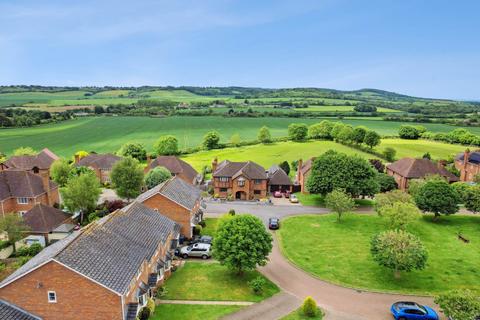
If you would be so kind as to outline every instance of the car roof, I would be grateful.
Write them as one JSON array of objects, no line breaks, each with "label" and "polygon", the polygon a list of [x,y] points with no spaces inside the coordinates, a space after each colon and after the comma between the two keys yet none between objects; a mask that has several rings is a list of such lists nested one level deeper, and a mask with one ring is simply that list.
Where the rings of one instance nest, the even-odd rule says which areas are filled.
[{"label": "car roof", "polygon": [[414,302],[400,301],[401,302],[396,302],[395,305],[402,309],[415,309],[422,310],[423,312],[423,307],[418,304]]},{"label": "car roof", "polygon": [[269,218],[270,221],[279,221],[279,218],[273,217]]}]

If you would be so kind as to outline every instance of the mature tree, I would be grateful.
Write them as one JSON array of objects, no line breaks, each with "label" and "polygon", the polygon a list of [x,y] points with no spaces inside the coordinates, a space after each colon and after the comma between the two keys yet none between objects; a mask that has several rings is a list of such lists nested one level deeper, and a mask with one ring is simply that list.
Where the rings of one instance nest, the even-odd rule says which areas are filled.
[{"label": "mature tree", "polygon": [[167,180],[172,177],[171,173],[167,168],[159,166],[160,167],[156,167],[148,172],[145,177],[145,183],[148,189],[150,189]]},{"label": "mature tree", "polygon": [[425,267],[428,256],[428,254],[424,246],[418,238],[412,234],[402,230],[390,230],[378,234],[373,237],[371,245],[371,252],[374,260],[380,265],[393,270],[395,278],[400,278],[400,272],[403,271],[408,272],[416,269],[421,270]]},{"label": "mature tree", "polygon": [[421,134],[419,130],[415,126],[407,125],[401,125],[398,132],[400,138],[405,139],[417,139],[419,138]]},{"label": "mature tree", "polygon": [[303,141],[307,138],[308,132],[308,128],[306,124],[302,123],[291,123],[288,127],[288,136],[290,140],[297,141]]},{"label": "mature tree", "polygon": [[352,156],[330,150],[316,158],[312,165],[311,173],[307,181],[307,187],[310,192],[313,193],[326,195],[336,189],[341,189],[353,196],[373,195],[379,191],[379,186],[376,177],[376,170],[370,165],[368,161],[356,155]]},{"label": "mature tree", "polygon": [[143,144],[139,143],[132,142],[128,142],[123,145],[122,146],[117,153],[122,156],[125,157],[131,157],[140,161],[141,161],[145,160],[147,156],[147,152]]},{"label": "mature tree", "polygon": [[67,161],[63,159],[59,159],[55,161],[51,164],[50,171],[50,175],[51,179],[55,182],[61,187],[65,186],[67,182],[71,175],[72,168],[71,167]]},{"label": "mature tree", "polygon": [[13,151],[13,156],[33,156],[37,155],[37,153],[33,148],[29,147],[19,147]]},{"label": "mature tree", "polygon": [[280,163],[279,166],[287,175],[290,173],[290,166],[288,162],[289,161],[284,161]]},{"label": "mature tree", "polygon": [[467,194],[471,187],[471,185],[465,182],[460,181],[452,184],[451,185],[451,186],[458,195],[460,200],[460,203],[465,203]]},{"label": "mature tree", "polygon": [[379,134],[375,131],[370,130],[366,132],[363,143],[364,142],[368,147],[372,148],[380,144],[381,140],[381,138]]},{"label": "mature tree", "polygon": [[95,208],[101,192],[99,181],[93,172],[85,173],[78,176],[74,176],[69,179],[65,187],[61,188],[61,193],[63,202],[66,208],[73,212],[80,211],[80,223],[83,223],[84,216]]},{"label": "mature tree", "polygon": [[260,219],[251,215],[237,215],[222,223],[218,228],[213,244],[214,257],[219,260],[221,264],[226,265],[229,269],[234,270],[240,275],[247,270],[254,270],[258,265],[262,266],[266,264],[270,252],[272,248],[272,237]]},{"label": "mature tree", "polygon": [[377,174],[376,178],[380,188],[380,192],[387,192],[392,190],[397,189],[397,184],[394,178],[391,176],[387,174],[383,173],[377,173]]},{"label": "mature tree", "polygon": [[340,122],[335,122],[337,123],[334,123],[333,127],[330,133],[332,139],[337,140],[340,133],[345,126],[346,125]]},{"label": "mature tree", "polygon": [[406,202],[396,202],[388,206],[384,206],[380,212],[382,217],[387,218],[389,227],[396,229],[400,229],[405,230],[410,223],[414,221],[421,215],[420,211],[414,204]]},{"label": "mature tree", "polygon": [[220,135],[219,134],[217,131],[209,131],[203,138],[203,142],[202,144],[205,149],[209,150],[219,148]]},{"label": "mature tree", "polygon": [[352,197],[341,190],[335,190],[325,196],[325,206],[337,214],[337,220],[340,221],[343,214],[350,212],[355,208],[355,203]]},{"label": "mature tree", "polygon": [[420,186],[418,191],[414,196],[415,201],[420,210],[427,212],[431,212],[435,214],[435,220],[442,214],[448,215],[456,213],[459,209],[460,197],[445,179],[430,179]]},{"label": "mature tree", "polygon": [[480,314],[480,296],[476,295],[471,291],[467,289],[459,289],[442,294],[435,298],[435,303],[438,304],[442,311],[449,319],[456,320],[476,320]]},{"label": "mature tree", "polygon": [[266,126],[262,126],[264,127],[261,127],[258,133],[257,139],[262,143],[267,144],[272,142],[272,139],[269,128]]},{"label": "mature tree", "polygon": [[475,213],[480,212],[480,185],[476,185],[470,187],[465,194],[464,198],[464,202],[465,208]]},{"label": "mature tree", "polygon": [[397,202],[413,204],[414,205],[415,203],[411,195],[401,190],[394,190],[392,191],[375,195],[375,209],[378,214],[382,216],[382,210],[387,207],[391,206]]},{"label": "mature tree", "polygon": [[383,155],[387,161],[391,162],[395,161],[396,151],[395,149],[391,147],[384,148]]},{"label": "mature tree", "polygon": [[8,213],[0,218],[0,232],[5,233],[9,241],[13,246],[14,251],[16,250],[15,243],[20,240],[24,235],[24,231],[28,231],[28,227],[25,225],[22,217],[15,213]]},{"label": "mature tree", "polygon": [[370,164],[380,173],[384,173],[385,171],[385,166],[381,160],[377,159],[369,159]]},{"label": "mature tree", "polygon": [[345,125],[341,130],[337,136],[337,140],[344,143],[349,143],[353,142],[354,136],[354,131],[353,127],[349,125]]},{"label": "mature tree", "polygon": [[353,132],[353,142],[357,144],[361,144],[363,143],[367,132],[367,128],[363,126],[359,126],[355,128]]},{"label": "mature tree", "polygon": [[326,120],[324,120],[319,123],[314,124],[308,127],[308,134],[309,138],[314,139],[331,139],[331,133],[334,124],[330,121]]},{"label": "mature tree", "polygon": [[171,135],[164,135],[166,136],[162,136],[155,142],[154,147],[154,151],[155,151],[157,155],[173,155],[178,154],[178,142],[177,138]]},{"label": "mature tree", "polygon": [[143,184],[144,174],[142,167],[139,164],[137,160],[130,157],[128,157],[116,162],[112,168],[110,176],[114,189],[119,197],[129,200],[138,196],[141,192],[141,188]]},{"label": "mature tree", "polygon": [[238,133],[231,135],[230,141],[231,145],[235,146],[239,146],[241,142],[241,138],[239,134]]}]

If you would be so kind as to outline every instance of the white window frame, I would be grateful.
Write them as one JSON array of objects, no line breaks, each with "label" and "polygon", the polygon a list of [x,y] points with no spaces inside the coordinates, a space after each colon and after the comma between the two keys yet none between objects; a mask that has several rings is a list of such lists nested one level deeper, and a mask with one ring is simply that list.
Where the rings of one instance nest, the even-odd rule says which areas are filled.
[{"label": "white window frame", "polygon": [[219,181],[222,182],[228,182],[229,180],[229,178],[227,177],[219,177]]},{"label": "white window frame", "polygon": [[[148,298],[147,293],[144,294],[139,296],[138,298],[138,302],[141,307],[145,307],[147,304]],[[140,302],[141,298],[143,301],[143,303]],[[139,309],[141,309],[140,307]]]},{"label": "white window frame", "polygon": [[[57,303],[57,299],[56,292],[54,291],[48,291],[47,294],[48,302],[51,303]],[[54,300],[50,299],[50,294],[53,294],[54,299],[52,299]]]},{"label": "white window frame", "polygon": [[[27,197],[18,197],[17,200],[17,204],[28,204],[29,202],[29,198]],[[26,200],[25,202],[20,200]]]}]

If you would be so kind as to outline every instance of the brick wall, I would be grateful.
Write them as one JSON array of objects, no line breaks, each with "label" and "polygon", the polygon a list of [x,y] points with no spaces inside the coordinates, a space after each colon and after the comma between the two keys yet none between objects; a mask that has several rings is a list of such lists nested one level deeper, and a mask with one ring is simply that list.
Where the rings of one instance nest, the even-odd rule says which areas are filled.
[{"label": "brick wall", "polygon": [[[121,297],[107,289],[57,263],[52,261],[37,269],[5,287],[0,289],[0,298],[12,303],[47,320],[94,319],[123,319],[121,303]],[[57,296],[57,303],[48,303],[48,291],[55,291]]]},{"label": "brick wall", "polygon": [[455,161],[455,166],[461,173],[461,178],[460,176],[461,181],[473,181],[473,180],[477,174],[480,174],[480,165],[473,164],[468,162],[465,166],[462,160],[459,161]]},{"label": "brick wall", "polygon": [[27,211],[33,208],[37,204],[41,204],[53,206],[54,203],[59,203],[59,195],[58,188],[51,189],[50,197],[50,201],[49,201],[46,193],[40,195],[34,198],[29,198],[27,204],[17,204],[17,198],[10,198],[0,202],[0,214],[5,214],[13,212]]}]

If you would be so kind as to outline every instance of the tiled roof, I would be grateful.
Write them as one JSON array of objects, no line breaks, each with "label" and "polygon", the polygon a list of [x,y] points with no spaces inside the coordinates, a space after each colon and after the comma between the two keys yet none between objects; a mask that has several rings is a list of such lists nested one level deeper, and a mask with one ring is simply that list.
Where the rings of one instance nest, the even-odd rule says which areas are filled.
[{"label": "tiled roof", "polygon": [[0,287],[46,262],[51,260],[56,261],[101,284],[119,294],[125,294],[132,280],[137,274],[143,262],[151,259],[160,242],[165,242],[170,233],[174,232],[176,226],[175,222],[153,210],[139,203],[135,202],[128,206],[107,216],[53,244],[43,250],[1,283]]},{"label": "tiled roof", "polygon": [[29,228],[31,232],[38,233],[48,233],[50,232],[67,221],[71,222],[70,221],[71,215],[66,213],[59,209],[41,204],[37,204],[23,215],[24,222]]},{"label": "tiled roof", "polygon": [[272,185],[292,185],[292,183],[290,179],[283,169],[276,165],[273,165],[269,168],[268,172],[269,184]]},{"label": "tiled roof", "polygon": [[7,160],[5,163],[9,168],[13,168],[25,170],[31,170],[35,167],[42,169],[50,169],[51,164],[56,160],[60,158],[48,149],[46,148],[41,151],[41,152],[34,156],[14,156]]},{"label": "tiled roof", "polygon": [[195,182],[199,174],[191,165],[175,156],[159,156],[154,160],[150,163],[149,168],[152,169],[159,166],[164,167],[170,171],[171,173],[176,175],[181,174],[185,175],[188,179],[190,181],[193,183]]},{"label": "tiled roof", "polygon": [[90,166],[94,167],[98,167],[99,169],[108,170],[112,169],[113,165],[118,161],[122,159],[121,157],[111,154],[91,154],[81,159],[74,165],[77,166],[84,166],[88,167]]},{"label": "tiled roof", "polygon": [[436,164],[428,159],[423,159],[403,158],[391,164],[387,165],[387,168],[406,178],[423,178],[428,175],[439,175],[447,178],[450,182],[459,180],[458,178],[443,167]]},{"label": "tiled roof", "polygon": [[[468,159],[469,164],[470,163],[479,165],[480,163],[480,151],[470,152]],[[461,153],[457,155],[456,160],[460,160],[463,161],[464,159],[464,153]]]},{"label": "tiled roof", "polygon": [[313,162],[315,159],[315,157],[309,159],[303,163],[301,168],[299,168],[302,173],[303,174],[304,174],[311,169]]},{"label": "tiled roof", "polygon": [[229,177],[234,178],[242,175],[249,179],[268,179],[264,168],[254,162],[249,161],[245,162],[232,162],[225,160],[218,164],[216,171],[213,173],[213,177]]},{"label": "tiled roof", "polygon": [[[38,175],[26,171],[15,169],[10,170],[0,171],[0,200],[3,200],[12,197],[16,198],[21,197],[35,197],[46,192],[44,188],[42,178]],[[53,188],[57,186],[54,183],[50,181],[50,187]]]},{"label": "tiled roof", "polygon": [[0,319],[3,320],[41,320],[41,318],[33,315],[30,313],[12,304],[0,299]]},{"label": "tiled roof", "polygon": [[160,184],[140,195],[136,201],[143,202],[149,198],[156,194],[160,194],[173,201],[190,210],[192,210],[197,202],[201,196],[201,191],[196,187],[184,181],[180,178],[176,177],[172,177],[172,178]]}]

